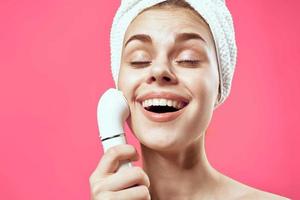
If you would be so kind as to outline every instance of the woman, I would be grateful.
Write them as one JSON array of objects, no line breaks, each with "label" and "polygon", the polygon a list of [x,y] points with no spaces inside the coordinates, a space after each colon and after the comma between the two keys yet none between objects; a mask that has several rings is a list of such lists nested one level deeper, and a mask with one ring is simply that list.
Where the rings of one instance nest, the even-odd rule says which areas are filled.
[{"label": "woman", "polygon": [[118,89],[123,92],[128,101],[131,113],[127,121],[129,126],[141,145],[143,164],[143,169],[138,167],[117,169],[121,160],[130,160],[135,161],[140,158],[134,147],[130,145],[119,145],[108,150],[103,156],[90,178],[90,182],[93,199],[126,199],[130,200],[141,199],[171,200],[176,199],[193,199],[197,200],[206,199],[287,199],[277,195],[257,190],[234,180],[220,173],[211,166],[207,159],[205,151],[205,132],[211,120],[213,112],[228,96],[235,65],[236,51],[232,21],[224,2],[220,0],[196,0],[185,1],[179,0],[160,1],[135,0],[131,1],[123,1],[115,17],[111,36],[112,58],[112,72]]}]

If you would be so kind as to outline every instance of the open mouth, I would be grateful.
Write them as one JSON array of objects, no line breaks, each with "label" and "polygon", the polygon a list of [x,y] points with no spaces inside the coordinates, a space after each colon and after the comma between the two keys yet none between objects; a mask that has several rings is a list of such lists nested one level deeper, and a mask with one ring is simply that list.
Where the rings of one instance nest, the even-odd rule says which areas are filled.
[{"label": "open mouth", "polygon": [[142,105],[144,109],[150,112],[157,113],[169,113],[176,112],[184,108],[188,103],[188,102],[181,101],[177,101],[164,99],[150,99],[142,102]]},{"label": "open mouth", "polygon": [[150,107],[145,107],[145,109],[151,112],[158,113],[174,112],[178,111],[179,109],[173,107],[165,106],[148,106]]}]

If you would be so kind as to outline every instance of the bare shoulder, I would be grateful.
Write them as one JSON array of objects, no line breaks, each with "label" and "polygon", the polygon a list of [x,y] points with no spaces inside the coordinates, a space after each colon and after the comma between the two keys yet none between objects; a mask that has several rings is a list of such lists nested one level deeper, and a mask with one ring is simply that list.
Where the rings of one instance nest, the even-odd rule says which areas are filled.
[{"label": "bare shoulder", "polygon": [[225,185],[227,185],[226,191],[231,191],[231,193],[229,194],[232,198],[230,199],[241,200],[286,200],[290,200],[290,199],[279,195],[264,191],[258,189],[245,184],[237,181],[229,177],[223,175],[225,181]]},{"label": "bare shoulder", "polygon": [[291,199],[275,194],[264,191],[259,190],[254,188],[249,188],[249,191],[244,194],[240,199],[241,200],[254,200],[252,199],[259,200],[289,200]]}]

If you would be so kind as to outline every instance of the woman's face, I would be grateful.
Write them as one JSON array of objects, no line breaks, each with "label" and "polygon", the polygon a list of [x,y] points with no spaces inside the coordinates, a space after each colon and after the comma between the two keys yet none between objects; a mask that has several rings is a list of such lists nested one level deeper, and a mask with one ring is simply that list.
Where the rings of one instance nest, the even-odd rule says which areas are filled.
[{"label": "woman's face", "polygon": [[[160,151],[170,151],[177,150],[185,146],[190,144],[201,136],[207,128],[211,119],[218,93],[218,86],[219,82],[216,55],[212,36],[208,26],[202,19],[190,10],[182,8],[176,8],[171,10],[161,9],[151,9],[143,12],[133,20],[126,32],[123,47],[121,64],[118,83],[118,87],[124,94],[128,101],[131,113],[127,121],[129,126],[139,141],[144,145],[150,148]],[[145,107],[157,103],[168,104],[176,107],[177,112],[158,113],[147,111]],[[165,106],[158,109],[159,110],[167,107]]]}]

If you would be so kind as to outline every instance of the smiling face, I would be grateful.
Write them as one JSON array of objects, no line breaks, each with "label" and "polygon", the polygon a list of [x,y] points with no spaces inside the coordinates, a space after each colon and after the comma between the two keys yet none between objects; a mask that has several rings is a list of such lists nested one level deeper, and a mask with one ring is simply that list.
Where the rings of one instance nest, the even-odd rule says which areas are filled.
[{"label": "smiling face", "polygon": [[[201,136],[207,128],[211,119],[218,93],[219,79],[215,49],[213,39],[208,25],[197,15],[189,9],[179,8],[173,8],[171,9],[149,9],[143,12],[134,19],[127,29],[123,45],[121,64],[118,83],[118,87],[124,94],[128,101],[131,113],[127,121],[129,126],[137,138],[143,145],[158,151],[175,151],[184,147],[190,144]],[[150,105],[159,105],[157,104],[165,105],[158,108]],[[165,113],[154,113],[156,112],[167,112]]]}]

